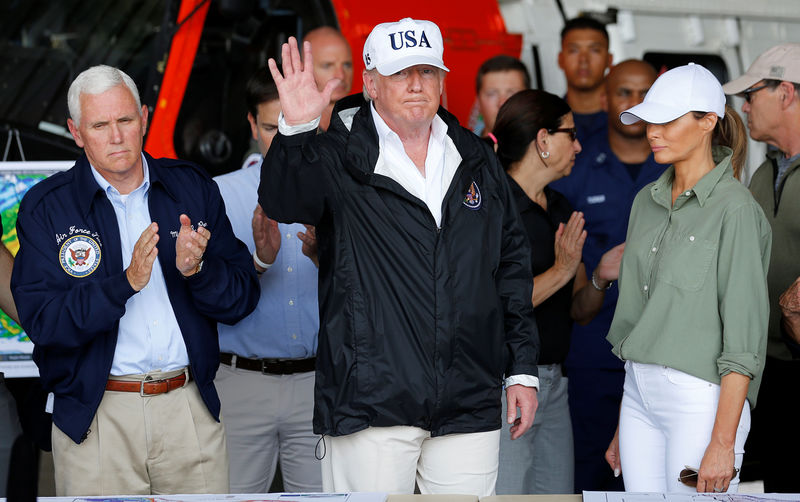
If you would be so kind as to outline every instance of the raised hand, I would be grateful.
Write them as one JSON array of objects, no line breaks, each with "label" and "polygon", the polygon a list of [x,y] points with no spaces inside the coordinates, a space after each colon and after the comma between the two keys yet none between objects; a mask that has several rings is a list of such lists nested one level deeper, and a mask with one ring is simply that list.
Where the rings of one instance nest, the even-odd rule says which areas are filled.
[{"label": "raised hand", "polygon": [[281,235],[277,222],[267,217],[261,206],[257,205],[253,214],[252,225],[253,235],[257,256],[263,263],[270,264],[274,263],[281,245]]},{"label": "raised hand", "polygon": [[183,276],[188,277],[197,272],[211,235],[210,231],[203,227],[198,227],[197,231],[191,229],[191,219],[185,214],[181,214],[180,219],[181,227],[176,242],[176,266]]},{"label": "raised hand", "polygon": [[297,40],[293,37],[289,37],[288,43],[283,43],[281,53],[283,75],[278,69],[276,61],[271,57],[268,61],[269,68],[278,90],[281,107],[285,121],[289,125],[297,125],[307,123],[321,116],[324,109],[329,105],[331,95],[336,86],[341,82],[338,78],[328,81],[324,89],[320,92],[315,81],[313,73],[313,61],[311,53],[311,46],[309,42],[304,43],[304,55],[301,61]]},{"label": "raised hand", "polygon": [[560,224],[556,232],[555,241],[555,260],[554,267],[569,277],[573,277],[577,271],[582,259],[582,250],[587,234],[584,228],[585,221],[581,212],[573,212],[566,225]]},{"label": "raised hand", "polygon": [[306,232],[298,232],[297,236],[303,243],[301,250],[302,253],[310,259],[319,268],[318,253],[318,249],[315,231],[315,227],[311,225],[304,225],[306,229]]},{"label": "raised hand", "polygon": [[145,287],[149,281],[152,270],[152,267],[157,256],[158,250],[156,246],[159,238],[158,233],[158,227],[157,223],[153,222],[144,230],[135,244],[133,250],[130,264],[126,272],[127,278],[131,286],[135,291],[139,291]]}]

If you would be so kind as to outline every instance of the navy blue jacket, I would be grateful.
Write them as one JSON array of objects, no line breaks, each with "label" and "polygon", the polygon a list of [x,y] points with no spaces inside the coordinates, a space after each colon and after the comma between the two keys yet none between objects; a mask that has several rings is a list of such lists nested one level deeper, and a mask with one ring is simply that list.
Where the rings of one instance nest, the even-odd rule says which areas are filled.
[{"label": "navy blue jacket", "polygon": [[[31,188],[20,204],[17,226],[20,248],[15,260],[11,285],[23,327],[34,343],[33,357],[39,369],[43,387],[55,395],[53,422],[78,444],[82,440],[102,399],[115,351],[119,320],[125,312],[126,301],[135,294],[123,269],[119,230],[113,207],[95,180],[86,156],[82,155],[70,170],[52,176]],[[218,419],[220,404],[213,382],[220,361],[216,322],[235,323],[253,311],[259,296],[259,287],[252,261],[245,245],[234,237],[217,185],[198,167],[183,161],[153,158],[146,154],[150,178],[149,209],[152,220],[159,225],[158,256],[173,309],[182,333],[197,386],[211,414]],[[181,213],[187,214],[194,225],[206,223],[211,234],[201,271],[186,279],[175,266],[175,244]],[[79,277],[71,275],[61,261],[65,242],[79,233],[91,238],[101,253],[95,271]]]},{"label": "navy blue jacket", "polygon": [[[625,241],[629,217],[634,197],[644,186],[658,178],[667,167],[655,162],[652,153],[646,160],[633,180],[625,165],[618,159],[609,146],[607,128],[585,139],[582,151],[577,157],[571,174],[550,184],[552,188],[561,192],[568,200],[574,210],[583,212],[587,234],[583,250],[583,258],[588,278],[592,275],[603,254],[613,247]],[[602,369],[621,369],[624,363],[611,353],[611,346],[605,339],[611,324],[618,297],[617,282],[605,294],[602,310],[585,326],[573,324],[571,347],[566,362],[567,367]]]}]

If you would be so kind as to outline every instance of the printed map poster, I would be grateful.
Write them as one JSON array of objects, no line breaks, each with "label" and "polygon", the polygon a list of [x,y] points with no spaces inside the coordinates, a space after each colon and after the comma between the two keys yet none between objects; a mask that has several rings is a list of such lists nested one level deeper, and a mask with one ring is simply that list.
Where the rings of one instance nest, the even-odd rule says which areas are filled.
[{"label": "printed map poster", "polygon": [[[34,185],[53,173],[71,168],[74,162],[70,161],[60,161],[38,162],[0,162],[0,218],[3,227],[2,242],[14,256],[19,248],[16,229],[16,220],[20,202],[27,191]],[[0,372],[4,372],[6,378],[38,376],[38,371],[32,360],[33,344],[21,327],[0,310]]]}]

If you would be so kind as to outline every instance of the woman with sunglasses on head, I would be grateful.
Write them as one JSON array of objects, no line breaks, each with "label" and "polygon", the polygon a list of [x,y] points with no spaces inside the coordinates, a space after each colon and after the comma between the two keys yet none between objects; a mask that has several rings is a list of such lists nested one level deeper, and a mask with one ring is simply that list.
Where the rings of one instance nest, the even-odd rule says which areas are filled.
[{"label": "woman with sunglasses on head", "polygon": [[[744,445],[750,426],[750,408],[754,406],[763,366],[769,308],[766,281],[772,234],[761,208],[737,179],[745,158],[747,135],[736,111],[725,105],[725,97],[717,79],[701,65],[691,64],[666,71],[651,87],[642,103],[620,114],[623,123],[647,122],[647,136],[657,162],[671,165],[658,180],[642,189],[633,202],[620,276],[619,299],[609,334],[614,353],[625,361],[626,375],[618,432],[605,457],[615,472],[623,471],[626,491],[665,492],[687,491],[710,492],[736,492]],[[690,466],[700,470],[694,479],[681,472]]]},{"label": "woman with sunglasses on head", "polygon": [[510,186],[533,249],[532,266],[534,277],[533,302],[541,344],[539,363],[539,405],[533,425],[523,437],[511,442],[507,434],[502,433],[497,488],[497,494],[570,493],[574,490],[572,435],[567,397],[567,381],[561,367],[568,352],[572,320],[587,323],[601,308],[605,291],[617,277],[623,246],[617,246],[604,255],[591,280],[587,279],[581,256],[586,235],[582,213],[574,212],[564,196],[548,187],[550,182],[568,175],[581,148],[577,140],[574,119],[567,102],[556,96],[539,90],[525,90],[514,94],[499,110],[492,135],[500,161],[507,173]]}]

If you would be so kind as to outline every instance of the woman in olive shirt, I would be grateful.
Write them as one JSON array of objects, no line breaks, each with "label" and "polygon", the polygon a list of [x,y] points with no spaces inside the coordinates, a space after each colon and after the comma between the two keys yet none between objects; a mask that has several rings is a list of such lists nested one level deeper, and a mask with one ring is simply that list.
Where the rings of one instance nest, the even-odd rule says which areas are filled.
[{"label": "woman in olive shirt", "polygon": [[501,435],[499,469],[496,490],[498,494],[571,493],[574,487],[572,435],[567,394],[567,381],[561,368],[569,348],[572,319],[586,323],[601,309],[605,290],[617,276],[623,247],[618,245],[604,255],[591,280],[587,279],[581,256],[586,235],[582,213],[574,212],[564,195],[547,187],[550,182],[568,175],[581,148],[577,140],[573,116],[566,102],[553,94],[536,90],[525,90],[514,94],[500,109],[493,131],[498,156],[507,173],[510,187],[533,250],[531,261],[534,276],[533,303],[541,345],[538,364],[540,386],[538,394],[539,405],[533,425],[524,436],[512,442],[506,433]]},{"label": "woman in olive shirt", "polygon": [[[737,491],[745,439],[749,431],[750,407],[754,406],[765,354],[768,307],[766,280],[772,233],[759,205],[737,178],[745,157],[746,133],[737,113],[725,105],[725,97],[717,79],[702,66],[692,64],[666,71],[653,85],[642,103],[620,114],[623,123],[647,122],[647,135],[657,162],[671,165],[657,181],[645,187],[634,199],[621,271],[619,300],[608,338],[616,355],[626,361],[626,375],[618,435],[605,456],[615,471],[621,467],[627,491],[672,492],[694,490],[705,492]],[[699,467],[696,488],[689,488],[678,480],[684,466]]]}]

